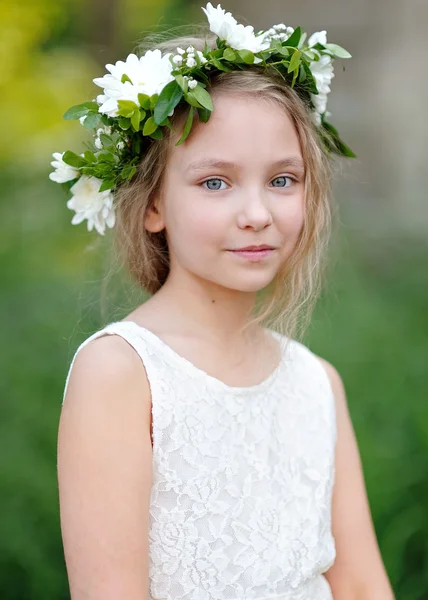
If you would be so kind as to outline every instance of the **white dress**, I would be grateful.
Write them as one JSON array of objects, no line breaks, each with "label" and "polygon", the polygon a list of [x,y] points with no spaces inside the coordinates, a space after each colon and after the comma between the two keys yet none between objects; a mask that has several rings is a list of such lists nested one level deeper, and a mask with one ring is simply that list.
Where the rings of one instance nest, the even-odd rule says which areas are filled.
[{"label": "white dress", "polygon": [[153,483],[151,491],[149,523],[149,599],[157,600],[332,600],[331,588],[323,574],[333,563],[336,555],[334,538],[331,531],[331,504],[335,467],[336,418],[333,392],[326,372],[320,361],[306,346],[292,339],[285,347],[285,337],[269,330],[282,345],[282,359],[275,371],[259,384],[247,387],[233,387],[208,374],[180,355],[152,332],[131,321],[110,323],[83,341],[72,360],[65,385],[63,401],[75,356],[81,347],[103,334],[117,334],[126,340],[141,357],[151,387],[153,431]]}]

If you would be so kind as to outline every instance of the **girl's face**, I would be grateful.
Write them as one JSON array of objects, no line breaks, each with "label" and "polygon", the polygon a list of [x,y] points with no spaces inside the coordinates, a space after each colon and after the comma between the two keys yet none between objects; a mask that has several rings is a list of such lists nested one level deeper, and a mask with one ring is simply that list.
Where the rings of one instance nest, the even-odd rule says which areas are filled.
[{"label": "girl's face", "polygon": [[[169,157],[158,205],[159,214],[151,213],[146,219],[146,227],[151,231],[161,231],[165,226],[170,255],[171,275],[203,279],[220,286],[239,291],[258,292],[272,281],[285,259],[292,253],[303,225],[304,211],[304,166],[298,137],[290,117],[278,106],[273,103],[249,97],[224,95],[220,94],[213,96],[214,110],[208,123],[195,123],[190,136],[181,146],[173,146]],[[276,248],[264,258],[254,261],[236,254],[232,250],[252,245],[268,244]]]}]

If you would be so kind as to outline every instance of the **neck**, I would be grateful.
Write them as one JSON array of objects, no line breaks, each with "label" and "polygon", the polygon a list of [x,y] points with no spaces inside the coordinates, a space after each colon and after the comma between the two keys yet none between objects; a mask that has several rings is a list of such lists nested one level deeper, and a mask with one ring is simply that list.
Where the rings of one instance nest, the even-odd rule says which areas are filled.
[{"label": "neck", "polygon": [[147,306],[151,304],[158,313],[167,316],[169,330],[182,330],[191,328],[195,335],[202,334],[205,339],[210,339],[221,344],[250,341],[260,336],[261,330],[260,325],[252,326],[242,334],[242,329],[252,315],[256,298],[256,292],[248,292],[226,288],[212,282],[195,277],[177,278],[170,275],[160,290],[147,302]]}]

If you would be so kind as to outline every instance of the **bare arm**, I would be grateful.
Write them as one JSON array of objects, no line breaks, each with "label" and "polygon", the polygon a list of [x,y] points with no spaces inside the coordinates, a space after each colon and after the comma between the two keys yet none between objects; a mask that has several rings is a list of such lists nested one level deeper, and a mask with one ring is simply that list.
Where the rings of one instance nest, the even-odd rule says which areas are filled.
[{"label": "bare arm", "polygon": [[318,356],[327,372],[335,395],[338,433],[335,458],[336,462],[335,482],[332,503],[332,529],[336,544],[337,555],[335,562],[325,575],[330,585],[335,600],[394,600],[394,595],[381,556],[371,515],[365,484],[363,471],[356,438],[350,416],[342,380],[336,369],[328,362]]},{"label": "bare arm", "polygon": [[72,600],[148,600],[148,523],[152,468],[152,450],[150,432],[150,390],[145,370],[140,358],[128,343],[118,335],[96,338],[78,352],[71,372],[60,420],[58,438],[58,475],[62,537]]}]

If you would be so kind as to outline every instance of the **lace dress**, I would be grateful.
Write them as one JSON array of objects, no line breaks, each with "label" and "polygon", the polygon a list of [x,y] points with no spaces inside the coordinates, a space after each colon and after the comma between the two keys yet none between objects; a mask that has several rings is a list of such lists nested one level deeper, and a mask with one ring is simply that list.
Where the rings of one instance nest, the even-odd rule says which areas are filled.
[{"label": "lace dress", "polygon": [[327,374],[318,358],[305,346],[295,340],[288,340],[273,330],[269,332],[281,343],[282,359],[275,371],[259,384],[248,387],[233,387],[208,374],[180,355],[152,332],[131,321],[118,321],[109,324],[86,339],[78,348],[69,369],[64,391],[63,402],[74,358],[80,348],[101,335],[114,334],[121,336],[134,348],[143,362],[151,388],[153,431],[153,482],[151,491],[149,525],[149,599],[154,600],[332,600],[331,589],[323,573],[333,564],[336,554],[331,528],[331,502],[334,479],[334,456],[336,429],[334,397]]}]

